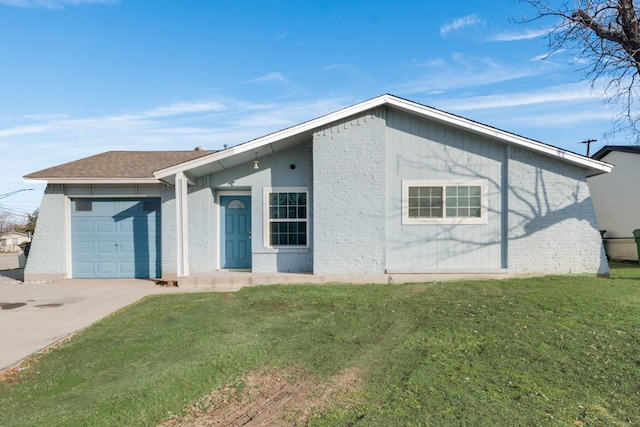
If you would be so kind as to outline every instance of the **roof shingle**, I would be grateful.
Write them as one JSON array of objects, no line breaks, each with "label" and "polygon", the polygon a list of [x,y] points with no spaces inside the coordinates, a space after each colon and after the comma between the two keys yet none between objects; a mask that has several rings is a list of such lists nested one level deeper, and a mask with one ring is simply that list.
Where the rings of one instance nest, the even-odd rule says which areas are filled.
[{"label": "roof shingle", "polygon": [[154,178],[153,172],[217,152],[210,150],[194,150],[192,151],[110,151],[42,170],[26,175],[26,179],[102,179],[145,179]]}]

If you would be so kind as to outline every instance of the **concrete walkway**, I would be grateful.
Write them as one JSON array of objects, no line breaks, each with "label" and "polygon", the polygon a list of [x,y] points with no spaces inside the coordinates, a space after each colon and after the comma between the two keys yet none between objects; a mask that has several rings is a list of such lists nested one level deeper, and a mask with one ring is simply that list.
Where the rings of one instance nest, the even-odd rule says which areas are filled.
[{"label": "concrete walkway", "polygon": [[178,293],[188,291],[187,289],[157,286],[154,281],[129,279],[125,280],[62,280],[50,283],[30,283],[8,282],[9,277],[22,275],[22,270],[0,271],[0,283],[10,283],[0,285],[0,372],[16,365],[27,357],[71,336],[112,313],[137,301],[147,295],[165,293]]}]

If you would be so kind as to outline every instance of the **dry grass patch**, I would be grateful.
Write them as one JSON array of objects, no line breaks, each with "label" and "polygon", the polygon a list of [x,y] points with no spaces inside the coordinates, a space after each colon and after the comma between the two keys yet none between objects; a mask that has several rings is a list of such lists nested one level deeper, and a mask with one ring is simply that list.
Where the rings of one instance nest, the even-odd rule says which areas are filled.
[{"label": "dry grass patch", "polygon": [[222,388],[214,391],[195,405],[185,410],[184,414],[162,423],[158,427],[252,426],[292,426],[304,424],[315,414],[321,413],[325,406],[343,400],[347,394],[356,390],[358,383],[358,374],[356,369],[351,368],[333,377],[328,381],[323,381],[302,369],[273,369],[250,373],[242,383],[229,384]]}]

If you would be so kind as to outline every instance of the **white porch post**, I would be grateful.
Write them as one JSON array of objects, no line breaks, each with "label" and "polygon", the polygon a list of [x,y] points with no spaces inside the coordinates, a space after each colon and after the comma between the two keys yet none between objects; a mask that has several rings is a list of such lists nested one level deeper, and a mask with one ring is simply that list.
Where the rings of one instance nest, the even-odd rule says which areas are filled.
[{"label": "white porch post", "polygon": [[188,215],[187,208],[188,180],[183,172],[177,172],[175,179],[176,222],[177,265],[177,277],[187,277],[189,274],[188,251]]}]

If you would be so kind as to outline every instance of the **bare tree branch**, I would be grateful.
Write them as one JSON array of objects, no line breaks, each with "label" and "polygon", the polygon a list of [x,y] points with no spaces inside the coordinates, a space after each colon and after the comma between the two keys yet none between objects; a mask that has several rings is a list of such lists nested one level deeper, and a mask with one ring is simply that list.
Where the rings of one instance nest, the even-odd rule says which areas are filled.
[{"label": "bare tree branch", "polygon": [[602,82],[604,90],[603,97],[605,102],[622,104],[621,112],[615,121],[610,135],[620,132],[626,133],[640,143],[640,118],[636,104],[640,101],[637,84],[640,73],[640,12],[633,0],[580,0],[566,1],[558,6],[552,6],[549,0],[520,0],[531,5],[536,11],[534,18],[526,18],[521,22],[528,23],[552,18],[553,22],[547,29],[549,38],[549,56],[565,49],[577,52],[577,63],[587,64],[579,67],[584,79],[591,81],[592,88]]}]

